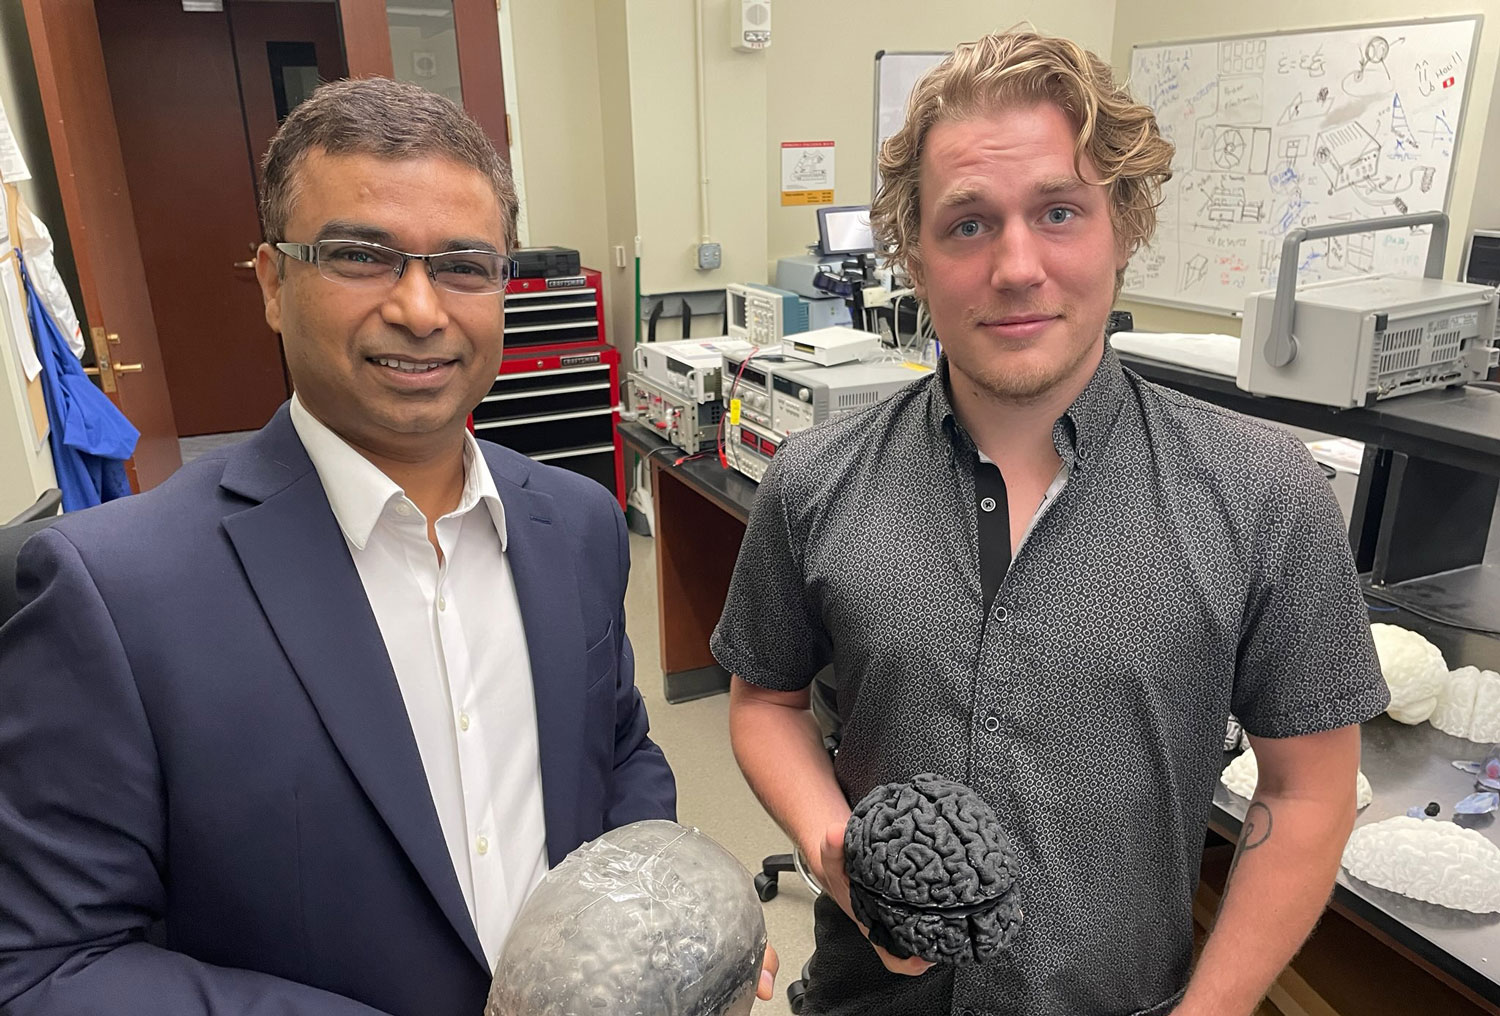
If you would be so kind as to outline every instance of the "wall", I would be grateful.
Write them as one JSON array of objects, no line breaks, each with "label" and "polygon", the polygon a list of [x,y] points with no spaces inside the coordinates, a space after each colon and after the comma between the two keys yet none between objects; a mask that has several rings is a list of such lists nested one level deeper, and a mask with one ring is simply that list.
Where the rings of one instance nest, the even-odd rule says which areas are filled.
[{"label": "wall", "polygon": [[[940,49],[1019,22],[1029,12],[1019,3],[967,0],[916,9],[901,0],[841,0],[775,4],[773,46],[759,54],[734,51],[729,44],[730,0],[702,0],[708,149],[709,239],[722,244],[723,264],[717,271],[698,271],[694,255],[700,238],[698,109],[695,82],[695,0],[512,0],[506,6],[514,37],[518,119],[525,134],[523,153],[532,242],[574,245],[605,275],[611,337],[627,353],[634,328],[634,237],[641,237],[641,290],[644,295],[714,291],[731,281],[767,281],[779,256],[797,253],[817,234],[813,208],[780,208],[780,141],[831,138],[838,146],[837,202],[860,204],[869,202],[873,55],[879,49]],[[1102,54],[1110,52],[1115,0],[1060,0],[1036,28],[1073,36]],[[657,338],[678,337],[677,301],[670,299]],[[616,265],[616,248],[625,256],[625,268]]]},{"label": "wall", "polygon": [[513,29],[510,16],[513,3],[501,6],[500,18],[503,82],[509,141],[509,157],[513,182],[519,202],[516,226],[519,246],[530,246],[529,225],[526,214],[527,194],[524,160],[523,129],[517,100],[518,92],[515,71],[516,60]]},{"label": "wall", "polygon": [[[878,50],[903,51],[946,50],[991,31],[1002,30],[1029,19],[1039,32],[1069,36],[1107,59],[1115,23],[1115,0],[1054,0],[1041,14],[1036,6],[1009,0],[998,2],[951,2],[914,5],[908,0],[827,0],[821,3],[790,2],[773,5],[773,42],[768,52],[768,133],[763,158],[770,178],[766,204],[772,269],[776,258],[805,252],[805,245],[818,239],[815,208],[780,206],[780,142],[798,140],[833,140],[836,144],[835,204],[869,204],[871,196],[874,55]],[[1164,6],[1172,0],[1152,0]]]},{"label": "wall", "polygon": [[[1484,15],[1474,64],[1466,118],[1460,140],[1450,204],[1451,229],[1446,275],[1455,278],[1468,230],[1500,222],[1500,196],[1487,177],[1480,194],[1480,166],[1500,166],[1500,138],[1493,122],[1500,107],[1495,102],[1496,64],[1500,51],[1500,1],[1430,0],[1418,10],[1407,0],[1325,0],[1312,7],[1303,0],[1267,0],[1247,5],[1179,4],[1166,0],[1116,0],[1112,62],[1118,73],[1128,73],[1132,45],[1228,35],[1326,27],[1480,12]],[[1121,300],[1121,306],[1134,312],[1137,327],[1161,331],[1239,333],[1240,319],[1217,314],[1198,313]]]},{"label": "wall", "polygon": [[[630,60],[626,6],[618,0],[595,0],[596,46],[599,72],[606,211],[606,233],[610,257],[598,266],[609,282],[608,331],[614,343],[628,359],[634,344],[635,322],[634,276],[634,240],[638,226],[635,199],[635,168],[631,101]],[[624,255],[624,266],[616,264],[615,250]]]},{"label": "wall", "polygon": [[[1480,54],[1489,53],[1489,65],[1480,64],[1495,75],[1495,83],[1488,93],[1488,114],[1481,120],[1478,115],[1484,98],[1476,78],[1469,100],[1471,111],[1461,143],[1461,155],[1478,154],[1477,183],[1470,195],[1469,229],[1500,229],[1500,188],[1494,185],[1495,169],[1500,166],[1500,72],[1496,68],[1496,48],[1500,46],[1500,38],[1486,39],[1487,35],[1500,35],[1500,2],[1492,1],[1481,6],[1486,19],[1480,30]],[[1455,270],[1461,262],[1450,255],[1450,264]],[[1483,124],[1482,142],[1474,128]]]},{"label": "wall", "polygon": [[[64,222],[21,4],[0,4],[0,97],[34,179],[18,186],[24,199],[50,227],[56,247],[55,260],[77,304],[76,274]],[[49,447],[44,440],[38,447],[26,390],[7,319],[0,315],[0,523],[29,506],[42,491],[56,484]]]},{"label": "wall", "polygon": [[731,281],[763,280],[767,255],[764,204],[767,182],[765,157],[767,66],[764,53],[742,53],[730,49],[727,0],[703,0],[711,239],[723,244],[723,267],[706,273],[695,268],[695,250],[701,234],[698,193],[698,121],[695,91],[695,0],[627,0],[636,214],[643,245],[642,290],[651,293],[718,288]]},{"label": "wall", "polygon": [[525,139],[520,155],[524,164],[529,242],[535,245],[558,245],[579,249],[583,264],[605,274],[606,300],[613,300],[620,278],[609,269],[599,58],[595,48],[595,0],[510,0],[510,29],[514,36],[516,104]]},{"label": "wall", "polygon": [[[798,253],[817,235],[814,209],[780,207],[780,143],[785,140],[833,139],[837,146],[836,201],[857,204],[869,202],[873,55],[879,49],[938,49],[1019,22],[1027,12],[1022,5],[969,0],[917,9],[899,0],[825,0],[821,3],[779,3],[774,6],[772,46],[761,53],[741,53],[729,46],[728,0],[703,0],[708,153],[710,238],[723,245],[723,268],[709,273],[695,269],[694,254],[701,230],[698,202],[698,136],[694,76],[694,0],[627,0],[623,6],[628,43],[628,79],[632,150],[613,140],[605,143],[610,175],[633,165],[636,227],[643,241],[642,292],[647,294],[716,289],[731,281],[767,281],[779,256]],[[1109,52],[1114,0],[1061,0],[1040,29],[1070,34],[1103,53]],[[676,337],[677,323],[664,319],[657,338]],[[610,187],[610,216],[616,216],[618,188]],[[611,222],[611,243],[625,235]],[[607,30],[601,15],[599,29],[602,50]]]}]

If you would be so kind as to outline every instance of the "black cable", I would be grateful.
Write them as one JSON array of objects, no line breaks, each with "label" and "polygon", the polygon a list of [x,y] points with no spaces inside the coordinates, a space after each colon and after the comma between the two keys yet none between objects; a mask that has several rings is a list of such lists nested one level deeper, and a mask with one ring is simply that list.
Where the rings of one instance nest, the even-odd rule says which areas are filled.
[{"label": "black cable", "polygon": [[647,342],[656,342],[656,325],[663,312],[664,301],[658,300],[649,315],[648,319]]}]

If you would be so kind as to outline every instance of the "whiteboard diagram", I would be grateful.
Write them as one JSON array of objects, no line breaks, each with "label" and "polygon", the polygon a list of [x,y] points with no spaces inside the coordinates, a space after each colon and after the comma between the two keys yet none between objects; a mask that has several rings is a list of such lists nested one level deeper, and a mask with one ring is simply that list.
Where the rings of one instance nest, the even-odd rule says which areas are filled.
[{"label": "whiteboard diagram", "polygon": [[[1165,185],[1156,238],[1132,259],[1124,279],[1123,296],[1228,312],[1242,312],[1248,294],[1275,286],[1284,234],[1295,227],[1446,209],[1481,17],[1476,16],[1135,47],[1132,54],[1130,90],[1155,109],[1162,134],[1176,146],[1172,180]],[[1428,235],[1423,231],[1362,233],[1303,245],[1297,270],[1304,281],[1377,271],[1419,274],[1424,266]]]}]

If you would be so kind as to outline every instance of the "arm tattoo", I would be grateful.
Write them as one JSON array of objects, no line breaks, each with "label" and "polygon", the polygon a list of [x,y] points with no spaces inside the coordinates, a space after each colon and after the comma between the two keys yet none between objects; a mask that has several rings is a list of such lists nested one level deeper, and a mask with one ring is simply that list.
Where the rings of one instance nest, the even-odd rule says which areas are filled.
[{"label": "arm tattoo", "polygon": [[1232,880],[1239,863],[1245,854],[1266,842],[1271,836],[1273,824],[1272,813],[1268,806],[1262,802],[1256,801],[1249,806],[1243,823],[1239,845],[1226,880],[1226,895],[1228,890],[1228,883]]}]

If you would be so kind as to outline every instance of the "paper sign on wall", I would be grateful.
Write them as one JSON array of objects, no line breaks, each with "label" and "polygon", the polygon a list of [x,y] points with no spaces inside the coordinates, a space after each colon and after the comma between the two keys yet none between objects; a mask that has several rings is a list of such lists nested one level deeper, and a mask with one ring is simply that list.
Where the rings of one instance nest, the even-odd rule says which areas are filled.
[{"label": "paper sign on wall", "polygon": [[0,302],[2,302],[20,366],[27,381],[34,381],[43,369],[33,343],[33,335],[24,308],[24,291],[13,261],[8,259],[0,262]]},{"label": "paper sign on wall", "polygon": [[834,188],[835,147],[833,141],[805,141],[801,142],[782,142],[781,147],[782,206],[833,204]]},{"label": "paper sign on wall", "polygon": [[0,179],[7,183],[16,183],[32,179],[26,164],[18,143],[12,130],[9,119],[1,105],[0,108]]}]

